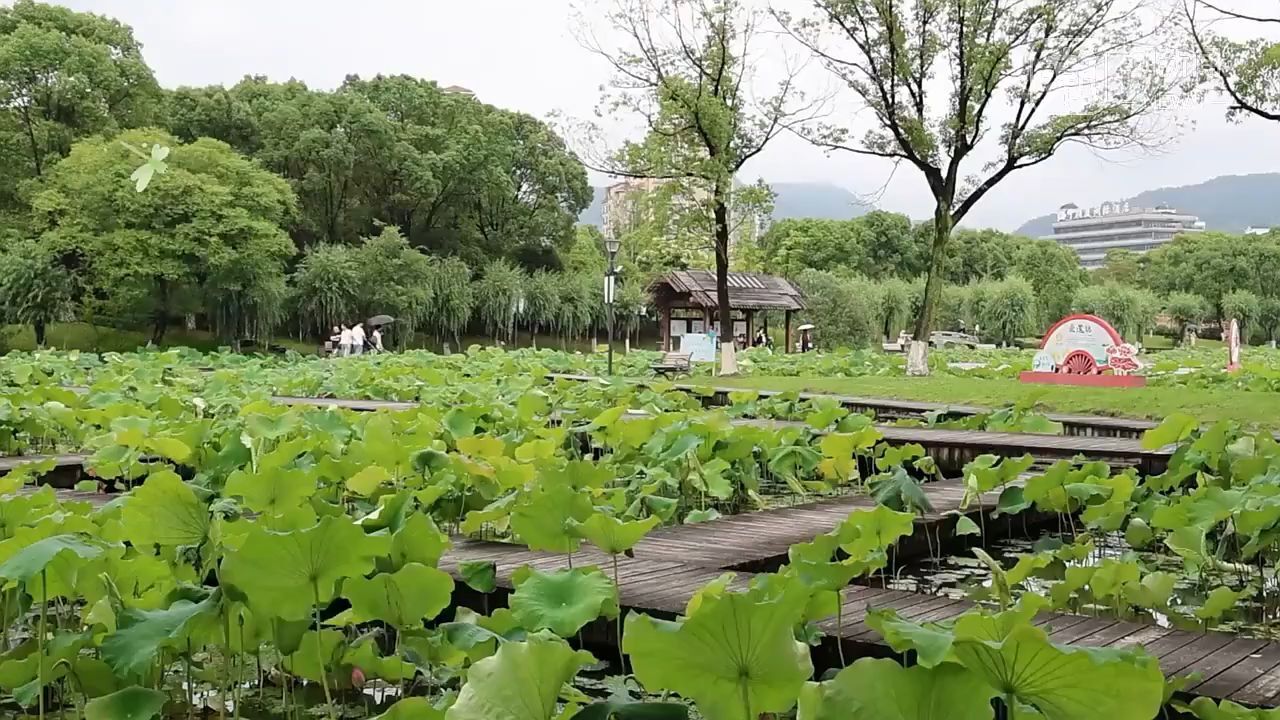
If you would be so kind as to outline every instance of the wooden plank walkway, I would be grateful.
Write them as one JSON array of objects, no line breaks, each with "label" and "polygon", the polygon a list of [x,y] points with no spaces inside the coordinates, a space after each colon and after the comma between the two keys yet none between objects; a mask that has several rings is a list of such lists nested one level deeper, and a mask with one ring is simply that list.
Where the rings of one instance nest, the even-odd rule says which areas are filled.
[{"label": "wooden plank walkway", "polygon": [[[1056,643],[1093,647],[1119,647],[1139,644],[1158,659],[1166,675],[1200,674],[1200,679],[1190,685],[1186,693],[1265,707],[1280,706],[1280,643],[1242,638],[1226,633],[1185,631],[1113,619],[1045,612],[1034,620]],[[938,622],[955,618],[973,607],[971,602],[955,598],[857,585],[844,589],[840,626],[835,615],[817,623],[832,640],[838,636],[852,657],[889,652],[877,632],[865,624],[869,610],[890,608],[914,622]],[[624,609],[669,615],[680,614],[693,594],[724,571],[720,569],[638,557],[618,559],[620,602]],[[500,588],[511,589],[511,575],[525,564],[543,571],[561,570],[570,566],[566,555],[531,551],[521,546],[489,542],[461,541],[444,556],[439,567],[459,577],[458,564],[464,561],[494,561]],[[611,574],[611,559],[597,551],[586,549],[574,555],[574,566],[595,565]],[[741,589],[748,585],[753,575],[741,572],[730,587]]]},{"label": "wooden plank walkway", "polygon": [[[797,396],[802,400],[822,399],[835,401],[856,412],[872,411],[877,417],[894,418],[922,418],[927,413],[938,413],[945,419],[956,419],[994,412],[992,408],[978,406],[855,396],[825,393],[801,392]],[[1156,427],[1158,423],[1143,419],[1073,414],[1047,413],[1048,419],[1064,424],[1064,431],[1069,435],[1097,435],[1136,438],[1149,429]],[[709,390],[723,402],[731,392],[757,392],[760,397],[767,398],[781,394],[785,391],[758,390],[691,383],[675,383],[674,388],[688,392]],[[549,374],[548,378],[575,381],[589,381],[604,382],[599,376],[572,374]],[[647,382],[638,380],[637,385],[648,386]]]},{"label": "wooden plank walkway", "polygon": [[[866,494],[849,494],[786,507],[737,514],[702,523],[669,526],[656,529],[639,542],[634,549],[636,558],[667,561],[716,568],[756,568],[781,564],[792,545],[808,541],[835,528],[856,510],[875,508],[875,501]],[[926,483],[921,488],[934,510],[916,518],[917,531],[897,548],[899,559],[923,555],[927,546],[922,528],[934,536],[950,537],[964,496],[962,481],[952,479]],[[975,518],[979,513],[995,507],[999,497],[999,490],[986,494],[962,512]]]}]

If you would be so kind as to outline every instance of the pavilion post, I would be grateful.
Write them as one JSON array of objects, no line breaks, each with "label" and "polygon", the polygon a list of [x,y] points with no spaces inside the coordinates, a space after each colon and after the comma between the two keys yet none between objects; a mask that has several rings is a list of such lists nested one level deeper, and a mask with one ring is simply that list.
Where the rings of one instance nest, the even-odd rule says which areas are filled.
[{"label": "pavilion post", "polygon": [[745,331],[746,341],[746,346],[750,348],[754,337],[753,317],[754,315],[754,310],[745,310],[745,321],[746,327]]},{"label": "pavilion post", "polygon": [[659,321],[661,325],[660,330],[661,334],[662,346],[664,352],[671,352],[672,347],[671,328],[671,307],[668,305],[663,305],[660,309],[660,316]]},{"label": "pavilion post", "polygon": [[785,348],[784,352],[789,353],[792,351],[791,329],[792,321],[792,310],[789,309],[784,312],[784,335],[785,341],[784,348]]}]

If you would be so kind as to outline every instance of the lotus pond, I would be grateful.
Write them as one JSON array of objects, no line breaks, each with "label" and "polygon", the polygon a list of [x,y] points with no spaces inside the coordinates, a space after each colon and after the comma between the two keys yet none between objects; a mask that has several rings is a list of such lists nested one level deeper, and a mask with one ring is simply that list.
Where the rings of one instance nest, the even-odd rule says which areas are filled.
[{"label": "lotus pond", "polygon": [[[927,708],[945,704],[952,717],[1150,720],[1171,707],[1203,718],[1244,717],[1229,703],[1172,695],[1155,659],[1139,648],[1103,650],[1054,645],[1030,619],[1046,606],[1087,613],[1104,604],[1222,625],[1253,583],[1269,599],[1275,580],[1245,570],[1274,565],[1280,533],[1280,451],[1271,437],[1175,416],[1150,433],[1149,443],[1181,446],[1166,474],[1148,477],[1094,463],[1063,463],[1035,472],[1030,459],[985,456],[964,468],[967,497],[999,491],[1000,505],[991,517],[955,519],[955,530],[990,544],[983,560],[993,581],[983,603],[951,622],[920,625],[883,610],[865,620],[896,651],[915,658],[910,668],[893,659],[845,658],[824,669],[843,623],[838,593],[849,584],[894,576],[894,550],[928,509],[918,488],[936,472],[921,451],[887,446],[869,420],[820,401],[778,411],[801,422],[783,427],[734,424],[735,408],[706,410],[689,394],[634,386],[549,383],[542,376],[551,361],[580,362],[571,356],[480,351],[466,356],[328,363],[166,353],[95,358],[48,353],[0,359],[0,406],[8,452],[58,448],[84,450],[97,481],[123,491],[104,505],[70,499],[39,483],[47,467],[34,463],[0,478],[0,712],[13,716],[138,720],[210,717],[520,720],[705,717],[710,720],[928,718]],[[821,494],[868,493],[878,502],[811,541],[795,545],[780,571],[713,581],[689,598],[678,617],[623,611],[613,561],[659,527]],[[493,561],[446,562],[453,548],[477,537],[495,538],[552,556],[577,556],[573,568],[525,567],[501,578]],[[273,404],[270,395],[318,393],[418,399],[410,410],[362,412]],[[1060,547],[1042,543],[1024,555],[997,543],[997,528],[1031,512],[1056,517],[1063,529]],[[1209,590],[1201,601],[1187,602],[1191,587]]]}]

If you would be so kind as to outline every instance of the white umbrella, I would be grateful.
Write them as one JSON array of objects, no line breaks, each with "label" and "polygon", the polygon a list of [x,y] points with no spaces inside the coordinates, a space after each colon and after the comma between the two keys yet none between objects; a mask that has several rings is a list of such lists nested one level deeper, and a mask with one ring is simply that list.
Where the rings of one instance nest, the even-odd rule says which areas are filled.
[{"label": "white umbrella", "polygon": [[811,330],[816,327],[812,324],[807,323],[801,325],[797,327],[797,330],[803,331],[807,330]]}]

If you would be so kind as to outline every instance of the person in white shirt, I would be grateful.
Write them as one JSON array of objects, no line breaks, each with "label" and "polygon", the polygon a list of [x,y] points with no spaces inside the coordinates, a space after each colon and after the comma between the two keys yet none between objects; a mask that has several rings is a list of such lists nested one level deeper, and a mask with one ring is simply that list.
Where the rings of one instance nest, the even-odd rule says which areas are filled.
[{"label": "person in white shirt", "polygon": [[339,334],[339,356],[347,356],[351,354],[351,348],[353,337],[353,331],[344,324],[342,324]]},{"label": "person in white shirt", "polygon": [[362,323],[357,323],[351,330],[352,337],[351,344],[352,354],[357,355],[363,355],[366,335]]},{"label": "person in white shirt", "polygon": [[371,338],[374,351],[380,353],[384,352],[382,340],[382,335],[380,327],[375,326],[372,331]]}]

